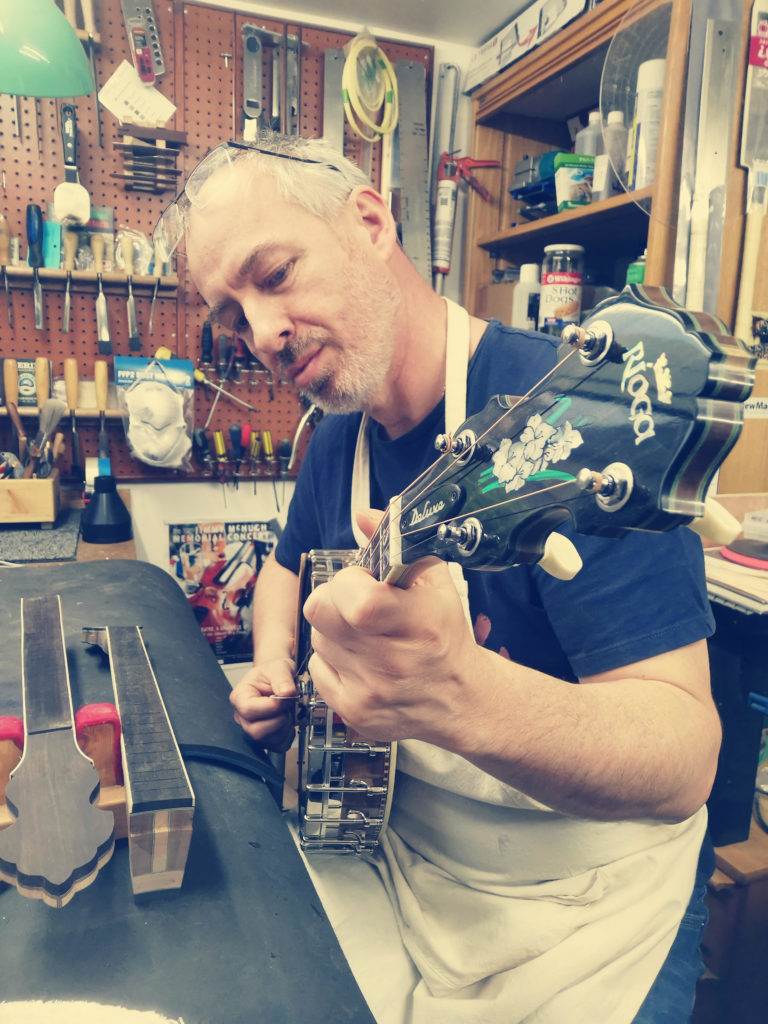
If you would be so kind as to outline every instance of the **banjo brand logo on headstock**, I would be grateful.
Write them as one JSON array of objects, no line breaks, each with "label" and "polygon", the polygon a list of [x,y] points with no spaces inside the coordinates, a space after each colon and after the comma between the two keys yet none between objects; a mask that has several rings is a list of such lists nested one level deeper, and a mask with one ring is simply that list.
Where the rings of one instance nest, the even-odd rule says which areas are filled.
[{"label": "banjo brand logo on headstock", "polygon": [[636,436],[635,441],[636,446],[655,434],[655,426],[653,416],[653,407],[649,393],[650,383],[647,374],[652,369],[658,402],[669,405],[673,399],[671,375],[666,354],[662,353],[653,364],[646,362],[643,342],[639,341],[634,347],[623,354],[625,366],[621,381],[621,391],[631,396],[631,401],[629,418]]}]

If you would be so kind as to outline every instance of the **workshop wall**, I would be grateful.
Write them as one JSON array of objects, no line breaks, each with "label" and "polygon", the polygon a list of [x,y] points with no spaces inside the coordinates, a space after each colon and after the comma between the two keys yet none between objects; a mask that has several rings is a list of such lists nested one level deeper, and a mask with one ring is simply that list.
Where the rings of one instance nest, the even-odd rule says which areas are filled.
[{"label": "workshop wall", "polygon": [[[2,180],[0,211],[6,216],[12,236],[19,239],[22,263],[8,267],[13,307],[13,327],[0,304],[0,358],[50,360],[54,381],[62,381],[65,358],[76,357],[80,380],[78,422],[83,459],[98,455],[99,416],[92,383],[96,359],[132,355],[151,356],[161,345],[198,365],[206,310],[189,279],[182,258],[159,279],[146,266],[136,271],[133,281],[141,350],[129,346],[126,274],[108,248],[103,281],[109,311],[111,356],[98,347],[95,311],[96,278],[85,247],[72,277],[70,332],[61,330],[66,273],[57,267],[42,268],[44,329],[35,331],[30,269],[23,263],[26,253],[25,216],[28,203],[38,203],[46,216],[56,185],[65,179],[59,120],[60,100],[0,96],[0,101],[0,144]],[[340,50],[352,34],[316,26],[289,24],[216,7],[155,0],[154,11],[166,69],[155,85],[176,107],[176,113],[158,133],[166,150],[179,150],[167,182],[139,192],[126,166],[131,156],[119,121],[91,96],[72,99],[76,109],[79,179],[89,192],[92,206],[114,211],[114,231],[130,228],[151,239],[152,228],[193,167],[209,148],[225,138],[242,136],[243,68],[242,25],[255,24],[282,37],[298,37],[301,49],[299,134],[318,137],[323,131],[323,73],[326,49]],[[238,382],[228,379],[225,386],[258,410],[254,413],[221,398],[208,431],[222,430],[228,446],[230,426],[249,422],[254,430],[270,431],[275,450],[282,438],[292,439],[304,410],[292,388],[270,381],[260,367],[244,365]],[[99,0],[93,61],[100,89],[130,53],[120,0]],[[188,479],[188,475],[146,465],[130,455],[112,385],[106,419],[112,470],[121,481]],[[422,63],[429,110],[434,48],[378,39],[389,59]],[[375,145],[369,154],[347,126],[344,139],[345,154],[363,167],[369,161],[372,179],[378,185],[380,145]],[[195,387],[194,422],[199,427],[206,423],[216,392],[199,384]],[[203,369],[218,384],[219,333],[214,331],[214,365]],[[263,97],[271,98],[271,64],[263,61]],[[0,431],[7,435],[11,427],[0,408]],[[205,468],[194,461],[191,477],[205,476]],[[259,475],[271,475],[275,466],[260,462]],[[78,33],[89,48],[78,6]],[[63,478],[67,478],[68,452],[62,458]],[[224,337],[222,347],[231,348],[235,339]]]}]

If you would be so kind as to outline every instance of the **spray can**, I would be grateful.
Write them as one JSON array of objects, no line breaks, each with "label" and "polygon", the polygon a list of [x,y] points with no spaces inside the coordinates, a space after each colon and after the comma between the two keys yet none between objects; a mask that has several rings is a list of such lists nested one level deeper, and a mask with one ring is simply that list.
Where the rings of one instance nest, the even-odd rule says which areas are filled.
[{"label": "spray can", "polygon": [[654,177],[660,125],[662,100],[666,63],[665,59],[656,59],[643,62],[639,67],[632,128],[628,140],[627,163],[628,188],[639,189],[652,184]]},{"label": "spray can", "polygon": [[540,269],[538,263],[521,264],[519,281],[515,284],[512,303],[511,326],[527,330],[536,330],[538,320],[540,292],[541,288],[539,281]]}]

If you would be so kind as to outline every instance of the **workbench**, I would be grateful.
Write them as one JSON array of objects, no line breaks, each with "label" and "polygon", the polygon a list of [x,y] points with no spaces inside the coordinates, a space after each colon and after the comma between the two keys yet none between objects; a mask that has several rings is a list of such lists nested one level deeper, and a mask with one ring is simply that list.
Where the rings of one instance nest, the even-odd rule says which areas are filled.
[{"label": "workbench", "polygon": [[228,684],[178,584],[161,569],[135,559],[0,568],[0,617],[5,643],[0,676],[0,712],[21,715],[20,599],[59,593],[74,705],[111,700],[111,675],[103,658],[81,642],[82,626],[139,624],[196,796],[192,841],[182,888],[133,897],[125,840],[119,841],[111,858],[92,883],[60,910],[21,895],[13,888],[0,883],[2,1000],[86,1000],[157,1012],[189,1024],[283,1024],[343,1021],[365,1024],[373,1020],[356,985],[277,806],[263,778],[271,768],[262,751],[246,737],[232,719]]}]

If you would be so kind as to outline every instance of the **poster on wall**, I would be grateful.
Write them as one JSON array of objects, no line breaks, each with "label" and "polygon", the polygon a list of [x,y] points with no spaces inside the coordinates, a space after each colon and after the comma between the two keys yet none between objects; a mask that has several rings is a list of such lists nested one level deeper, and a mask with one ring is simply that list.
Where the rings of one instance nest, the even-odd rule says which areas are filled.
[{"label": "poster on wall", "polygon": [[219,660],[229,663],[251,660],[253,652],[252,631],[252,603],[254,586],[263,562],[275,546],[280,535],[280,527],[276,520],[268,521],[226,522],[218,520],[193,523],[168,523],[170,570],[186,594],[202,632]]}]

